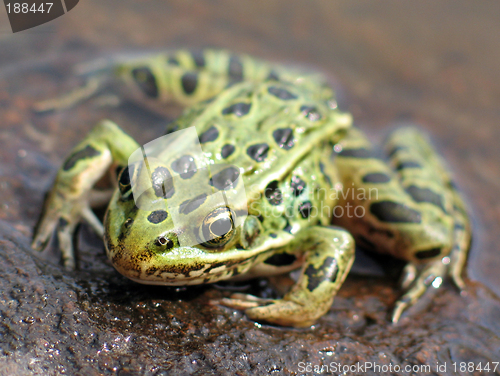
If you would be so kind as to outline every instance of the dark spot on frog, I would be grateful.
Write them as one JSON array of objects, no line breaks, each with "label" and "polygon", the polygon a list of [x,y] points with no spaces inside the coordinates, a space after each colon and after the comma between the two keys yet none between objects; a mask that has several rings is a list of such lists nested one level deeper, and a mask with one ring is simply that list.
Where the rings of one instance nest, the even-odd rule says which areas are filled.
[{"label": "dark spot on frog", "polygon": [[226,168],[212,176],[209,182],[210,185],[220,190],[231,189],[229,188],[234,188],[239,177],[240,173],[239,169],[235,166],[231,166]]},{"label": "dark spot on frog", "polygon": [[312,265],[308,266],[305,271],[305,274],[308,278],[308,283],[307,288],[310,292],[314,290],[324,281],[329,281],[333,282],[337,279],[338,273],[338,268],[337,261],[334,259],[335,258],[328,256],[320,267],[316,268]]},{"label": "dark spot on frog", "polygon": [[374,227],[371,225],[369,225],[368,228],[368,232],[370,235],[375,234],[391,239],[395,237],[395,234],[391,231],[383,229],[378,229]]},{"label": "dark spot on frog", "polygon": [[183,155],[171,164],[172,169],[179,174],[182,179],[188,179],[192,177],[196,172],[196,165],[192,156],[188,155]]},{"label": "dark spot on frog", "polygon": [[287,150],[291,149],[294,145],[294,139],[293,130],[290,128],[277,128],[273,133],[273,138],[280,148]]},{"label": "dark spot on frog", "polygon": [[279,182],[275,180],[269,183],[265,189],[265,196],[270,204],[274,206],[280,205],[283,201],[282,193],[280,189],[278,188]]},{"label": "dark spot on frog", "polygon": [[409,168],[422,168],[422,166],[418,163],[414,161],[404,161],[397,164],[396,169],[398,171]]},{"label": "dark spot on frog", "polygon": [[196,197],[191,199],[187,200],[180,204],[179,208],[179,212],[183,214],[188,214],[192,212],[202,205],[206,200],[207,196],[205,193],[203,193]]},{"label": "dark spot on frog", "polygon": [[167,135],[172,133],[178,130],[179,130],[179,126],[175,123],[171,123],[167,125],[166,129],[164,134]]},{"label": "dark spot on frog", "polygon": [[370,212],[377,218],[382,222],[403,223],[421,223],[421,213],[403,204],[391,201],[378,201],[380,202],[375,202],[370,205]]},{"label": "dark spot on frog", "polygon": [[403,151],[409,149],[405,146],[395,146],[388,152],[388,156],[391,158],[397,153],[400,151]]},{"label": "dark spot on frog", "polygon": [[295,175],[291,177],[290,185],[292,189],[292,192],[295,197],[297,197],[302,194],[302,193],[306,187],[306,183],[301,179],[297,176]]},{"label": "dark spot on frog", "polygon": [[234,55],[233,54],[230,58],[228,68],[228,74],[230,78],[231,81],[236,82],[241,82],[243,79],[243,66],[241,61],[238,56]]},{"label": "dark spot on frog", "polygon": [[183,75],[181,79],[182,87],[184,91],[187,95],[189,95],[193,94],[196,89],[198,82],[198,74],[195,72],[188,72]]},{"label": "dark spot on frog", "polygon": [[289,223],[288,219],[285,226],[283,229],[283,231],[290,233],[291,233],[292,228],[293,226]]},{"label": "dark spot on frog", "polygon": [[217,139],[219,135],[219,131],[218,130],[215,126],[211,126],[210,128],[199,136],[200,143],[203,144],[209,142],[211,142]]},{"label": "dark spot on frog", "polygon": [[222,158],[226,159],[227,158],[234,153],[235,149],[235,147],[234,146],[230,144],[227,144],[223,146],[221,150],[221,154]]},{"label": "dark spot on frog", "polygon": [[193,51],[191,54],[196,67],[201,68],[205,67],[206,62],[205,59],[204,55],[202,51]]},{"label": "dark spot on frog", "polygon": [[60,217],[58,223],[58,229],[63,230],[68,226],[69,222],[68,220],[62,217]]},{"label": "dark spot on frog", "polygon": [[261,233],[261,226],[259,220],[254,216],[248,216],[245,221],[243,227],[243,242],[242,244],[245,249],[248,249],[252,247],[255,241]]},{"label": "dark spot on frog", "polygon": [[268,155],[269,148],[268,144],[264,143],[260,143],[262,144],[256,144],[251,146],[247,148],[247,155],[254,160],[258,162],[261,162],[267,158],[267,153]]},{"label": "dark spot on frog", "polygon": [[240,102],[229,106],[223,109],[222,112],[223,115],[228,115],[233,114],[238,117],[241,117],[249,113],[252,105],[249,103]]},{"label": "dark spot on frog", "polygon": [[149,276],[153,275],[160,269],[155,267],[151,267],[146,270],[145,274]]},{"label": "dark spot on frog", "polygon": [[363,158],[361,159],[373,158],[375,157],[373,151],[365,148],[361,148],[353,149],[343,148],[341,152],[338,155],[342,157]]},{"label": "dark spot on frog", "polygon": [[169,65],[173,65],[178,66],[180,65],[178,60],[174,57],[170,57],[167,62]]},{"label": "dark spot on frog", "polygon": [[281,254],[276,254],[270,257],[263,262],[266,264],[271,265],[279,267],[280,266],[288,266],[293,264],[297,259],[295,255],[284,253],[279,253]]},{"label": "dark spot on frog", "polygon": [[300,107],[300,112],[309,120],[314,122],[315,121],[321,120],[322,116],[321,114],[316,107],[304,105]]},{"label": "dark spot on frog", "polygon": [[271,233],[268,235],[272,238],[277,238],[277,234],[275,233]]},{"label": "dark spot on frog", "polygon": [[267,78],[267,80],[279,81],[279,77],[277,73],[273,70],[271,70]]},{"label": "dark spot on frog", "polygon": [[157,98],[159,93],[158,88],[155,77],[150,69],[146,67],[138,68],[132,70],[132,75],[135,81],[144,94],[149,97],[153,98]]},{"label": "dark spot on frog", "polygon": [[237,268],[234,268],[231,273],[232,278],[233,277],[236,276],[240,274]]},{"label": "dark spot on frog", "polygon": [[131,188],[131,181],[130,177],[134,172],[135,164],[131,164],[131,165],[122,169],[118,177],[119,189],[122,195],[126,194]]},{"label": "dark spot on frog", "polygon": [[147,218],[148,221],[153,224],[157,224],[162,222],[168,217],[168,213],[166,211],[162,210],[156,210],[149,214]]},{"label": "dark spot on frog", "polygon": [[172,197],[175,192],[175,190],[172,177],[168,169],[164,167],[157,167],[154,171],[151,176],[152,182],[152,186],[156,196],[160,198],[165,198],[167,199]]},{"label": "dark spot on frog", "polygon": [[432,204],[438,207],[445,213],[447,212],[444,206],[443,197],[440,195],[427,188],[422,188],[412,185],[406,188],[406,192],[412,197],[415,202],[421,203],[423,202]]},{"label": "dark spot on frog", "polygon": [[63,171],[67,171],[71,169],[76,165],[78,161],[98,156],[101,154],[100,152],[89,145],[88,145],[83,149],[75,152],[69,156],[63,165]]},{"label": "dark spot on frog", "polygon": [[288,100],[297,99],[297,96],[286,89],[275,86],[271,86],[268,88],[268,92],[272,95],[282,100]]},{"label": "dark spot on frog", "polygon": [[417,252],[415,255],[416,258],[421,260],[435,257],[441,254],[441,248],[436,247],[431,249]]},{"label": "dark spot on frog", "polygon": [[307,219],[310,215],[312,208],[312,204],[310,201],[306,201],[302,203],[301,203],[298,208],[300,214],[303,219]]},{"label": "dark spot on frog", "polygon": [[334,186],[333,185],[332,182],[330,178],[325,172],[325,166],[321,161],[319,164],[319,168],[325,180],[330,187]]},{"label": "dark spot on frog", "polygon": [[384,173],[370,173],[365,175],[362,179],[363,183],[387,183],[391,181],[391,177],[388,175]]}]

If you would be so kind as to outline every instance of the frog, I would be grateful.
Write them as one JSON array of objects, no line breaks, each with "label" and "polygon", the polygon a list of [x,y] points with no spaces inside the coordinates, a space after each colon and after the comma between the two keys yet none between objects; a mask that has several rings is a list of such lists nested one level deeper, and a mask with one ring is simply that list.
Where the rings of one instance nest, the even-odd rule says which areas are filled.
[{"label": "frog", "polygon": [[[65,159],[47,196],[33,238],[32,247],[42,252],[55,232],[65,268],[73,270],[76,264],[72,239],[78,222],[85,221],[103,238],[108,258],[118,272],[136,282],[149,285],[182,286],[294,274],[294,283],[280,299],[270,299],[237,292],[216,302],[220,305],[243,311],[250,320],[276,325],[301,328],[313,325],[328,312],[354,261],[356,245],[371,252],[389,255],[405,262],[400,283],[402,294],[394,305],[391,319],[394,323],[431,288],[438,288],[448,276],[460,290],[465,286],[462,276],[471,239],[471,226],[467,208],[445,163],[419,128],[408,126],[397,129],[389,135],[380,152],[354,123],[351,114],[339,108],[335,91],[326,75],[223,50],[205,49],[200,51],[174,50],[114,63],[107,73],[138,98],[161,108],[172,102],[185,107],[183,115],[167,125],[166,135],[176,140],[158,151],[158,157],[142,163],[130,163],[130,156],[142,147],[111,120],[101,120]],[[91,194],[97,181],[117,167],[116,186],[102,223],[91,209]],[[196,156],[179,146],[183,139],[174,135],[188,129],[195,129],[202,149]],[[224,197],[243,186],[246,200],[231,203],[211,197]],[[133,187],[147,187],[139,198]]]}]

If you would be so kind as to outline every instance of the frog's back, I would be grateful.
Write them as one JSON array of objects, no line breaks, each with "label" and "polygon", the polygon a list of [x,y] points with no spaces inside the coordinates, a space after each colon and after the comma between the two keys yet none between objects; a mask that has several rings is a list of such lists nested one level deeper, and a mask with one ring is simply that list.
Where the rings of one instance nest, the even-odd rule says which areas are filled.
[{"label": "frog's back", "polygon": [[246,82],[237,84],[210,100],[189,108],[170,128],[174,130],[195,126],[205,156],[211,159],[213,163],[227,163],[238,167],[244,176],[246,186],[261,191],[273,180],[279,180],[291,172],[304,157],[334,135],[349,127],[351,123],[351,116],[339,111],[333,98],[325,98],[325,94],[318,87],[271,80],[261,83]]}]

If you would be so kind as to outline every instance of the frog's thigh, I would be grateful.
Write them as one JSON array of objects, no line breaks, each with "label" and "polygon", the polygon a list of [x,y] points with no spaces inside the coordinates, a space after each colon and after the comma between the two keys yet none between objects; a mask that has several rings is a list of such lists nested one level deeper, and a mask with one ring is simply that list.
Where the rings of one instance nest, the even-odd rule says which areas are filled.
[{"label": "frog's thigh", "polygon": [[300,231],[288,248],[292,251],[306,251],[306,258],[298,281],[286,295],[280,300],[275,300],[272,304],[247,309],[245,312],[250,319],[272,323],[286,326],[303,327],[311,325],[328,311],[338,290],[346,277],[354,260],[354,241],[349,233],[339,228],[314,226]]},{"label": "frog's thigh", "polygon": [[392,318],[395,323],[407,307],[413,305],[430,286],[438,288],[446,275],[450,275],[456,285],[461,289],[465,286],[461,277],[466,260],[471,238],[471,227],[465,204],[457,191],[449,173],[440,157],[435,153],[427,139],[416,128],[409,127],[399,129],[391,134],[386,146],[394,166],[404,166],[399,169],[399,176],[402,185],[410,195],[414,201],[418,203],[423,211],[438,207],[442,210],[443,223],[447,223],[447,228],[452,245],[445,244],[438,255],[440,257],[427,263],[419,272],[415,273],[415,263],[409,263],[403,275],[402,284],[406,291],[404,295],[396,302]]},{"label": "frog's thigh", "polygon": [[342,141],[336,161],[344,185],[367,193],[374,189],[376,194],[357,195],[350,203],[355,207],[362,206],[365,210],[366,215],[361,217],[354,216],[344,217],[340,223],[354,233],[357,240],[365,247],[406,260],[410,263],[405,271],[402,284],[406,291],[402,298],[396,303],[393,320],[397,321],[404,309],[416,302],[430,286],[438,287],[449,269],[453,276],[460,274],[468,247],[469,226],[463,203],[451,184],[451,180],[440,159],[420,133],[413,128],[405,128],[392,133],[386,146],[395,172],[381,160],[375,157],[368,141],[358,130],[354,130]]},{"label": "frog's thigh", "polygon": [[122,165],[126,165],[130,154],[140,146],[115,124],[109,121],[102,121],[96,125],[92,131],[86,136],[84,140],[73,149],[58,172],[54,185],[46,198],[41,218],[35,232],[32,244],[34,248],[42,251],[56,228],[64,263],[67,268],[74,268],[74,259],[72,243],[72,235],[77,224],[83,217],[98,233],[103,234],[102,226],[89,207],[89,194],[93,186],[106,172],[113,162]]}]

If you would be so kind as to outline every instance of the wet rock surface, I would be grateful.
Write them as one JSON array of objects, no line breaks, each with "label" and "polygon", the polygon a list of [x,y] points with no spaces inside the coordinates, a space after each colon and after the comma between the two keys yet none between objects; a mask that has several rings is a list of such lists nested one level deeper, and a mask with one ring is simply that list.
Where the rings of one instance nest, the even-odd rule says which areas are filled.
[{"label": "wet rock surface", "polygon": [[[491,363],[500,361],[500,284],[497,223],[500,219],[499,129],[497,123],[500,92],[498,25],[499,5],[442,1],[422,7],[397,2],[380,4],[361,2],[307,5],[296,1],[252,2],[215,1],[194,5],[186,2],[122,1],[116,10],[111,3],[87,0],[63,17],[31,31],[8,36],[0,40],[0,308],[0,374],[116,374],[120,375],[213,374],[314,374],[315,367],[372,363],[385,367],[427,365],[412,374],[460,375],[460,362]],[[474,244],[469,258],[466,293],[460,294],[449,283],[409,311],[396,326],[389,323],[389,311],[398,296],[396,277],[369,263],[378,274],[349,276],[328,314],[311,329],[286,329],[252,323],[237,311],[209,304],[228,292],[214,285],[179,289],[138,285],[117,274],[106,260],[101,240],[83,225],[78,232],[79,271],[67,272],[59,265],[59,255],[53,249],[38,255],[28,247],[44,196],[67,152],[102,118],[112,118],[142,144],[162,134],[166,120],[110,93],[100,96],[67,110],[41,114],[32,111],[38,100],[55,97],[83,83],[73,72],[76,65],[120,53],[175,47],[221,46],[275,60],[313,66],[335,75],[344,89],[344,106],[352,112],[357,123],[379,142],[394,121],[419,121],[451,166],[474,214]],[[264,280],[250,283],[250,290],[266,295],[274,293]],[[378,375],[383,371],[358,369],[350,374]],[[179,109],[173,109],[168,116],[175,117]]]}]

